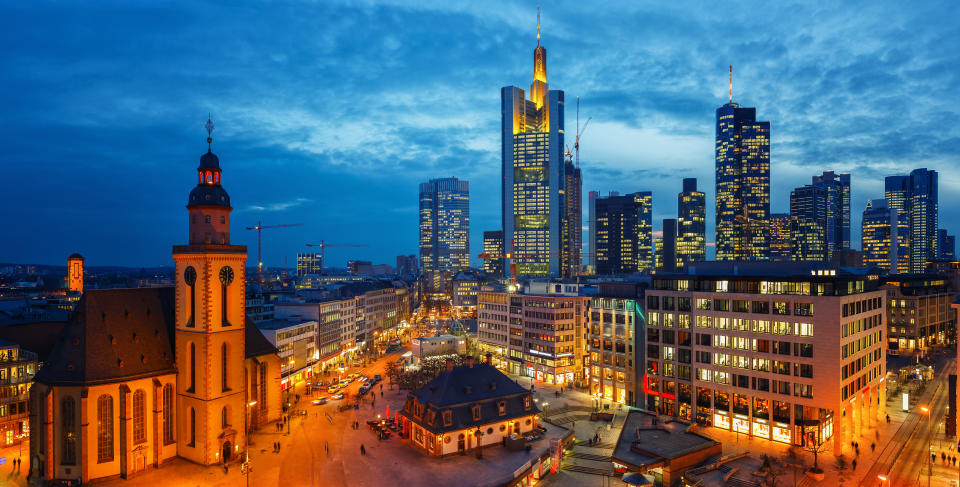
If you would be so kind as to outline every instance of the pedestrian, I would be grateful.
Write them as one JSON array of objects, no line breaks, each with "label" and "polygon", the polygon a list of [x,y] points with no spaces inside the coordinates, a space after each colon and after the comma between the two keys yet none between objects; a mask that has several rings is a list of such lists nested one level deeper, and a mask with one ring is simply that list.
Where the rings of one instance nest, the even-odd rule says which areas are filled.
[{"label": "pedestrian", "polygon": [[365,455],[366,452],[365,447],[362,443],[360,446],[360,451],[362,455]]},{"label": "pedestrian", "polygon": [[381,388],[380,395],[382,398],[383,396],[383,392]]},{"label": "pedestrian", "polygon": [[855,458],[853,461],[852,459],[852,467],[855,472],[857,466],[857,462]]},{"label": "pedestrian", "polygon": [[888,413],[886,416],[886,421],[889,425],[890,421],[890,417]]},{"label": "pedestrian", "polygon": [[872,443],[871,444],[871,450],[872,452],[875,451],[876,444],[874,443],[876,442]]},{"label": "pedestrian", "polygon": [[946,454],[943,452],[941,452],[941,456],[942,462],[945,462],[946,460]]},{"label": "pedestrian", "polygon": [[228,474],[228,465],[225,463],[224,462],[223,469],[225,474]]}]

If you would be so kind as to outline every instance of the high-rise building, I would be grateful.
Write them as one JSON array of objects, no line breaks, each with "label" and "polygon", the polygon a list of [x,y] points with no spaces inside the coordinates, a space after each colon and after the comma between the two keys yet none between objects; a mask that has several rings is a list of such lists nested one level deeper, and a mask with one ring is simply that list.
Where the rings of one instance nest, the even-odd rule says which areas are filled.
[{"label": "high-rise building", "polygon": [[83,293],[83,288],[84,258],[78,253],[74,253],[68,257],[68,271],[67,282],[69,291]]},{"label": "high-rise building", "polygon": [[401,276],[418,273],[417,256],[410,253],[410,255],[401,255],[396,257],[396,273]]},{"label": "high-rise building", "polygon": [[662,248],[655,251],[663,257],[658,259],[659,264],[657,268],[666,271],[675,271],[679,265],[677,251],[677,219],[663,219],[662,224]]},{"label": "high-rise building", "polygon": [[496,278],[502,278],[505,274],[505,266],[506,260],[503,258],[506,254],[505,245],[502,229],[495,231],[485,231],[483,234],[483,252],[492,258],[484,259],[483,266],[484,271],[489,277]]},{"label": "high-rise building", "polygon": [[901,214],[909,214],[910,176],[896,175],[898,176],[887,176],[885,179],[885,190],[884,194],[888,209],[896,210]]},{"label": "high-rise building", "polygon": [[662,236],[660,237],[654,237],[653,239],[654,269],[663,269],[663,250],[664,240]]},{"label": "high-rise building", "polygon": [[591,272],[596,272],[597,261],[596,258],[596,200],[601,197],[599,191],[593,191],[588,192],[588,237],[589,241],[588,256],[588,261]]},{"label": "high-rise building", "polygon": [[621,196],[614,193],[604,198],[592,198],[594,217],[591,234],[595,234],[595,270],[597,274],[615,275],[630,274],[650,269],[653,263],[652,234],[652,192],[638,192]]},{"label": "high-rise building", "polygon": [[948,234],[946,229],[941,228],[938,235],[939,255],[939,260],[955,260],[955,236]]},{"label": "high-rise building", "polygon": [[424,277],[425,293],[434,294],[446,292],[445,284],[453,274],[469,267],[469,182],[453,177],[448,178],[433,179],[420,185],[419,202],[420,228],[420,260]]},{"label": "high-rise building", "polygon": [[502,224],[505,242],[512,247],[514,252],[525,256],[515,262],[516,273],[521,276],[561,276],[564,272],[564,238],[564,221],[568,213],[565,190],[567,183],[564,159],[564,91],[549,89],[546,76],[546,50],[541,44],[538,24],[537,46],[534,51],[534,79],[530,86],[529,99],[523,89],[515,86],[501,88],[502,128]]},{"label": "high-rise building", "polygon": [[812,185],[824,188],[827,194],[826,249],[828,259],[832,257],[834,253],[850,248],[850,174],[837,174],[832,171],[824,171],[822,175],[812,177]]},{"label": "high-rise building", "polygon": [[766,260],[765,226],[769,216],[770,198],[770,122],[756,120],[756,108],[744,108],[732,101],[732,74],[731,70],[731,93],[729,102],[716,110],[716,257],[717,261],[732,260]]},{"label": "high-rise building", "polygon": [[793,253],[792,220],[789,214],[779,213],[772,213],[769,218],[769,223],[767,227],[768,235],[767,239],[769,248],[769,260],[774,261],[793,261]]},{"label": "high-rise building", "polygon": [[565,188],[564,194],[565,202],[565,215],[563,222],[562,273],[563,277],[572,277],[579,273],[582,262],[582,188],[581,169],[568,160],[565,164],[564,174]]},{"label": "high-rise building", "polygon": [[297,253],[297,276],[314,275],[318,275],[323,274],[323,266],[322,255],[319,253]]},{"label": "high-rise building", "polygon": [[875,199],[868,202],[862,218],[862,258],[864,266],[876,266],[892,274],[905,273],[909,272],[909,248],[908,244],[909,232],[908,219],[906,214],[898,212],[895,208],[890,208],[888,199]]},{"label": "high-rise building", "polygon": [[938,175],[936,171],[920,168],[913,170],[910,174],[909,222],[910,228],[910,271],[914,273],[921,273],[925,271],[927,263],[938,259],[938,232],[939,228],[938,211]]},{"label": "high-rise building", "polygon": [[808,185],[792,190],[790,197],[790,212],[792,223],[791,234],[794,242],[793,257],[795,261],[826,261],[830,259],[827,250],[826,234],[828,203],[827,190],[820,186]]},{"label": "high-rise building", "polygon": [[676,249],[678,260],[684,265],[689,262],[697,262],[706,260],[705,255],[705,194],[697,190],[697,178],[683,178],[683,191],[678,194],[678,211]]}]

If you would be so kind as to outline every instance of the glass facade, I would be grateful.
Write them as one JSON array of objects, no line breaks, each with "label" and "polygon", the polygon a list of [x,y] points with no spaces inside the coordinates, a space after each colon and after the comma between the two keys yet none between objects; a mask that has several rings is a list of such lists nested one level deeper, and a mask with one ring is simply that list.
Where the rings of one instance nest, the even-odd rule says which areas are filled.
[{"label": "glass facade", "polygon": [[891,274],[905,273],[909,272],[909,252],[908,243],[909,231],[907,215],[899,212],[888,205],[888,200],[882,199],[876,199],[868,202],[862,218],[862,252],[864,266],[876,266]]},{"label": "glass facade", "polygon": [[469,187],[468,182],[453,177],[431,180],[420,185],[419,206],[420,230],[420,259],[425,278],[427,294],[444,292],[444,275],[449,276],[469,267]]},{"label": "glass facade", "polygon": [[836,174],[832,171],[824,171],[822,175],[813,177],[812,185],[825,188],[827,199],[826,244],[827,257],[831,259],[835,252],[850,248],[850,174]]},{"label": "glass facade", "polygon": [[652,234],[652,192],[638,192],[621,196],[614,193],[604,198],[591,198],[592,205],[591,211],[595,216],[591,226],[591,236],[595,243],[594,254],[596,274],[615,275],[630,274],[650,269],[653,263]]},{"label": "glass facade", "polygon": [[769,260],[774,261],[789,261],[793,260],[792,220],[789,214],[778,213],[770,215],[769,223],[767,228],[768,232]]},{"label": "glass facade", "polygon": [[[489,256],[504,257],[506,251],[504,245],[503,231],[485,231],[483,235],[483,252]],[[501,258],[489,258],[484,260],[483,267],[484,271],[488,276],[498,278],[504,276],[505,266],[506,260]]]},{"label": "glass facade", "polygon": [[827,229],[829,202],[827,189],[819,186],[808,185],[792,190],[790,197],[791,234],[793,238],[793,259],[797,261],[825,261],[829,259],[827,240]]},{"label": "glass facade", "polygon": [[676,250],[680,266],[689,262],[697,262],[706,260],[705,255],[705,194],[697,190],[697,182],[695,178],[684,178],[683,183],[683,190],[678,196],[678,222]]}]

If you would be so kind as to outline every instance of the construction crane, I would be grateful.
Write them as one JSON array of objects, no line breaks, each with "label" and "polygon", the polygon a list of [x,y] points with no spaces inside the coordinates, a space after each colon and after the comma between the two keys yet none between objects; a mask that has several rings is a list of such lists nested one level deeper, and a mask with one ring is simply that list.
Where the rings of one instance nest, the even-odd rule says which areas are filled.
[{"label": "construction crane", "polygon": [[576,123],[577,127],[575,138],[574,150],[572,154],[568,145],[565,155],[571,163],[575,162],[577,168],[579,165],[579,146],[580,138],[592,119],[592,117],[588,117],[582,128],[579,126],[579,97],[577,97]]},{"label": "construction crane", "polygon": [[322,239],[320,244],[306,244],[307,247],[319,247],[321,250],[321,264],[320,262],[321,274],[327,268],[325,264],[325,249],[328,247],[351,247],[355,248],[362,247],[368,247],[364,244],[327,244]]},{"label": "construction crane", "polygon": [[262,289],[263,284],[262,279],[262,269],[263,265],[262,258],[262,241],[261,234],[263,229],[267,229],[302,226],[300,223],[291,224],[269,225],[263,225],[260,220],[257,225],[252,227],[246,227],[247,230],[257,230],[258,257],[257,266],[258,282]]},{"label": "construction crane", "polygon": [[[748,256],[747,260],[752,260],[754,256],[754,239],[762,230],[766,222],[762,220],[749,217],[744,214],[735,215],[735,221],[741,225],[740,243],[742,251]],[[762,233],[758,235],[762,236]]]}]

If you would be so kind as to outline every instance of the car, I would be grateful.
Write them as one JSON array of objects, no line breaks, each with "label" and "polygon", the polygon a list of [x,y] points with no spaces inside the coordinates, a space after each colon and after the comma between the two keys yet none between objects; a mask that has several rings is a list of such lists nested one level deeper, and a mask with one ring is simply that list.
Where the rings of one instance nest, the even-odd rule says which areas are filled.
[{"label": "car", "polygon": [[324,396],[315,399],[311,402],[315,405],[322,405],[327,404],[328,400],[328,398]]},{"label": "car", "polygon": [[339,385],[340,388],[343,388],[347,387],[350,383],[350,381],[346,380],[341,380],[338,385]]},{"label": "car", "polygon": [[352,373],[354,374],[350,374],[347,378],[348,381],[352,381],[357,379],[360,375],[359,373]]},{"label": "car", "polygon": [[339,400],[343,399],[344,395],[342,392],[340,392],[331,396],[332,399]]},{"label": "car", "polygon": [[362,383],[366,383],[369,379],[369,377],[365,375],[361,375],[358,380]]},{"label": "car", "polygon": [[338,385],[334,385],[332,386],[331,386],[327,389],[328,393],[333,394],[337,393],[340,389],[341,387]]},{"label": "car", "polygon": [[377,382],[381,381],[382,379],[381,375],[379,374],[375,374],[374,376],[374,380]]},{"label": "car", "polygon": [[366,385],[363,385],[359,390],[359,394],[362,395],[367,393],[370,389],[370,387]]}]

